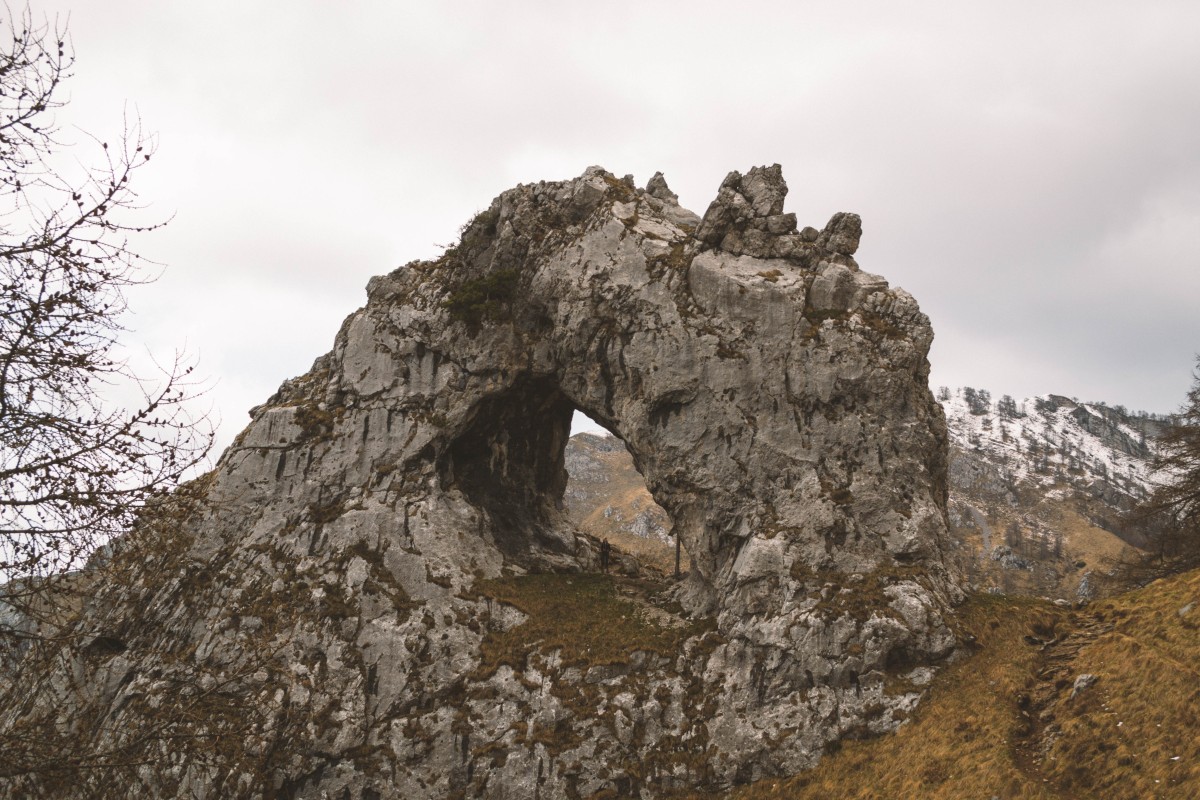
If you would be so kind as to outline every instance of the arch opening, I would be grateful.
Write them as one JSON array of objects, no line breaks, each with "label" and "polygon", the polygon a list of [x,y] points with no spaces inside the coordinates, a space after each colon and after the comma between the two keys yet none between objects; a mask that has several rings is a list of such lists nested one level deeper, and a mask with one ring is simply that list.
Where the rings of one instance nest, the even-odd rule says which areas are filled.
[{"label": "arch opening", "polygon": [[579,530],[635,557],[640,564],[652,566],[665,574],[680,577],[690,569],[691,561],[675,537],[675,527],[669,512],[656,502],[626,443],[615,433],[577,409],[572,419],[571,436],[566,445],[566,465],[568,476],[564,505],[568,516]]},{"label": "arch opening", "polygon": [[[438,476],[444,489],[456,489],[487,516],[497,546],[507,560],[532,570],[566,570],[595,568],[600,541],[636,559],[615,558],[614,568],[629,564],[650,565],[668,575],[687,571],[691,560],[672,537],[673,522],[670,513],[657,503],[624,440],[609,427],[589,418],[563,393],[552,377],[521,377],[507,389],[481,400],[438,460]],[[591,540],[592,546],[579,547],[578,532]],[[571,441],[573,422],[581,435]]]}]

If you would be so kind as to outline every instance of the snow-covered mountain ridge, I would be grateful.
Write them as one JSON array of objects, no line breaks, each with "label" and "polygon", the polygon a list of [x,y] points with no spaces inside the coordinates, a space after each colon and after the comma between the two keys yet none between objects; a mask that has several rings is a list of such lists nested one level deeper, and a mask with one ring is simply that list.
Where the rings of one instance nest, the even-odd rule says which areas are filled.
[{"label": "snow-covered mountain ridge", "polygon": [[957,549],[954,555],[969,582],[978,589],[1064,597],[1088,597],[1096,591],[1096,583],[1130,547],[1141,543],[1139,532],[1124,514],[1152,490],[1154,442],[1166,418],[1051,394],[1017,401],[1005,394],[993,403],[990,392],[967,387],[955,390],[939,389],[936,395],[945,412],[950,440],[950,519]]},{"label": "snow-covered mountain ridge", "polygon": [[1152,472],[1148,463],[1153,455],[1153,442],[1162,424],[1162,417],[1146,414],[1134,414],[1100,403],[1086,403],[1053,394],[1016,401],[1006,394],[993,403],[989,392],[968,387],[951,391],[942,387],[937,396],[945,411],[952,444],[971,461],[983,460],[994,466],[1005,483],[1029,483],[1062,493],[1073,489],[1103,493],[1109,502],[1120,507],[1145,496],[1152,487]]}]

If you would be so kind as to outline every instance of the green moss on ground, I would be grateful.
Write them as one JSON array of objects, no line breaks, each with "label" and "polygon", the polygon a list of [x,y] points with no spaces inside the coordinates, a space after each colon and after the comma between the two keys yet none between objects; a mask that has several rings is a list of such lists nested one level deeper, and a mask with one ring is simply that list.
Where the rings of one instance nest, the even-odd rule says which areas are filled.
[{"label": "green moss on ground", "polygon": [[645,651],[668,655],[678,652],[684,640],[698,631],[694,626],[675,628],[662,627],[652,620],[646,608],[620,595],[616,587],[626,579],[597,574],[538,574],[481,581],[475,588],[484,596],[512,606],[529,616],[526,621],[507,630],[490,632],[483,642],[481,672],[489,676],[502,664],[521,670],[532,653],[560,649],[563,667],[627,664],[635,651]]}]

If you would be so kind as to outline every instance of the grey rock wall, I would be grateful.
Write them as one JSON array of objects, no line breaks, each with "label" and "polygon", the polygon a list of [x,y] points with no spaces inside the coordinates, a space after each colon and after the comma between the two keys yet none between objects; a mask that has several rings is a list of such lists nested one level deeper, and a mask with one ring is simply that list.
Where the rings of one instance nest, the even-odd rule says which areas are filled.
[{"label": "grey rock wall", "polygon": [[[65,651],[23,708],[7,712],[1,725],[37,727],[86,754],[120,753],[137,766],[103,769],[67,792],[103,794],[133,785],[154,796],[422,797],[649,796],[687,787],[715,788],[812,766],[831,740],[891,731],[919,701],[922,675],[950,654],[955,641],[944,619],[956,591],[945,569],[946,430],[927,383],[931,327],[912,297],[854,263],[862,223],[840,213],[820,233],[782,212],[786,188],[779,165],[729,175],[703,219],[680,207],[660,174],[645,192],[597,167],[570,181],[520,186],[504,193],[466,227],[461,242],[435,262],[415,262],[369,282],[367,305],[345,320],[331,351],[252,413],[252,422],[171,522],[147,520],[124,554],[127,572],[94,602],[87,621],[122,646],[98,658]],[[491,659],[501,638],[528,620],[524,613],[487,595],[490,582],[534,572],[594,572],[597,545],[574,529],[562,511],[563,453],[573,409],[580,409],[624,439],[655,500],[668,511],[695,567],[670,595],[679,605],[645,612],[676,636],[674,649],[639,650],[615,665],[572,661],[553,649],[505,664]]]}]

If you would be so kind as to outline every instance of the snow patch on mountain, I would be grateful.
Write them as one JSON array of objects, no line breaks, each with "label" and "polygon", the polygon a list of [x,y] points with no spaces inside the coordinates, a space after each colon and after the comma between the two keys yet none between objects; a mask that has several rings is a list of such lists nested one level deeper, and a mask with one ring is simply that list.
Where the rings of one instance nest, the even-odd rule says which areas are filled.
[{"label": "snow patch on mountain", "polygon": [[996,466],[1005,482],[1026,483],[1044,487],[1049,497],[1065,498],[1073,489],[1100,488],[1123,495],[1128,502],[1144,497],[1153,487],[1153,472],[1149,464],[1153,454],[1153,437],[1163,421],[1153,414],[1129,415],[1126,411],[1099,403],[1086,403],[1052,394],[1016,401],[1005,395],[993,404],[989,392],[968,387],[951,391],[944,388],[937,393],[946,415],[951,442],[961,453],[973,455]]}]

